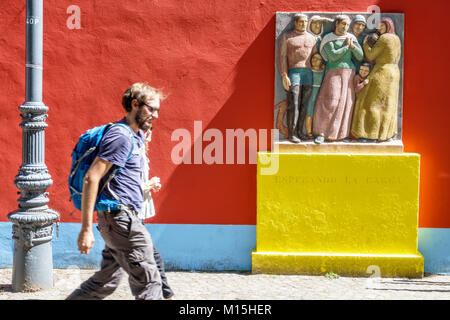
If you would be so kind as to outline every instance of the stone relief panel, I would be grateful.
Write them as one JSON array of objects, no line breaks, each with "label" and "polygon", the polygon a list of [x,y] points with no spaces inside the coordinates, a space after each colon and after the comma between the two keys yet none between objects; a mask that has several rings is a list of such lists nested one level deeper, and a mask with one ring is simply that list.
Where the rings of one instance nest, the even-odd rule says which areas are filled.
[{"label": "stone relief panel", "polygon": [[356,13],[278,12],[276,16],[276,27],[274,127],[280,130],[280,141],[288,141],[295,144],[309,143],[324,144],[336,142],[349,143],[372,143],[383,144],[401,141],[402,129],[403,61],[404,15],[400,13],[382,13],[378,22],[373,26],[371,13]]}]

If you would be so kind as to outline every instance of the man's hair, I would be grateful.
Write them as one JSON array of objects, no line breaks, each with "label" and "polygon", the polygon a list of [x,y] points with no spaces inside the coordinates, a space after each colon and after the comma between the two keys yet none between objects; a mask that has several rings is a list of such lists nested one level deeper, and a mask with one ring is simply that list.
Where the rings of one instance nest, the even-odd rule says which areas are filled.
[{"label": "man's hair", "polygon": [[143,105],[149,97],[158,96],[160,100],[164,100],[166,98],[160,89],[152,88],[148,83],[144,82],[135,83],[128,88],[126,90],[123,95],[122,100],[122,105],[127,112],[129,112],[133,109],[131,104],[133,99],[135,99],[138,101],[139,105]]}]

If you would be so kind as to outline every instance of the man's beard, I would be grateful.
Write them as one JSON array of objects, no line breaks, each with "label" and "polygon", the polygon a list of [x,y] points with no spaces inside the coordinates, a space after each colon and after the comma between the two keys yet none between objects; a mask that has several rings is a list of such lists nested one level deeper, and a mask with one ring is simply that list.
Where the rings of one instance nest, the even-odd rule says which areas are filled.
[{"label": "man's beard", "polygon": [[145,131],[151,128],[152,126],[151,122],[148,122],[146,121],[152,117],[149,117],[145,118],[142,114],[141,110],[139,110],[135,117],[135,120],[138,125],[139,129]]}]

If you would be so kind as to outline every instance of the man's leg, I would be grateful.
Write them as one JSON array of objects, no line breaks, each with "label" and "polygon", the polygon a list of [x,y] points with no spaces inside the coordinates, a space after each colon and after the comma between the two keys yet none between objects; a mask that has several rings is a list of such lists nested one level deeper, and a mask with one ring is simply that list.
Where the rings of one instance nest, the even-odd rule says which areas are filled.
[{"label": "man's leg", "polygon": [[109,226],[109,230],[104,238],[109,247],[114,249],[113,256],[120,266],[128,273],[129,277],[130,289],[137,300],[158,300],[163,299],[161,279],[153,254],[153,243],[147,230],[135,214],[125,211],[121,211],[116,213],[107,214],[106,219]]},{"label": "man's leg", "polygon": [[82,285],[68,296],[65,300],[94,300],[103,299],[107,296],[113,293],[119,284],[123,274],[123,271],[115,260],[111,252],[111,249],[106,246],[102,253],[101,269],[87,280],[81,284]]},{"label": "man's leg", "polygon": [[297,126],[297,133],[299,137],[301,137],[303,132],[303,128],[305,121],[306,118],[307,104],[310,98],[312,90],[312,86],[311,85],[303,84],[305,85],[301,85],[299,89],[299,93],[297,102],[300,110],[299,113],[299,118]]},{"label": "man's leg", "polygon": [[289,92],[287,94],[288,98],[287,113],[288,137],[289,141],[296,143],[300,142],[300,140],[297,136],[297,129],[299,114],[299,102],[298,104],[299,96],[299,85],[291,85]]},{"label": "man's leg", "polygon": [[165,268],[163,259],[160,253],[157,249],[155,245],[153,243],[153,247],[154,257],[161,277],[162,285],[163,297],[166,299],[171,298],[174,294],[170,287],[168,283],[168,280],[165,274]]},{"label": "man's leg", "polygon": [[[175,295],[174,294],[170,287],[168,283],[168,280],[165,274],[165,267],[163,259],[159,251],[153,242],[153,255],[159,272],[161,277],[163,295],[164,299],[168,299]],[[145,219],[141,219],[141,223],[145,226]]]}]

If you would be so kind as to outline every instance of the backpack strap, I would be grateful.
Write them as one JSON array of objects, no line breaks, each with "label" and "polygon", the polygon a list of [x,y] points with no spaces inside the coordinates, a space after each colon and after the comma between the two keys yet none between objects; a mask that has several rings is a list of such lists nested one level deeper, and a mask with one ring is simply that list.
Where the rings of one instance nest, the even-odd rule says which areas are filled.
[{"label": "backpack strap", "polygon": [[[98,194],[99,196],[104,190],[106,186],[107,188],[110,193],[115,199],[116,200],[120,202],[120,200],[118,196],[110,189],[109,185],[112,180],[120,170],[122,168],[118,166],[116,166],[116,167],[111,173],[106,181],[103,185],[101,189]],[[131,150],[126,160],[126,162],[132,157],[134,149],[134,138],[133,133],[130,127],[127,125],[120,123],[113,123],[108,125],[108,126],[105,130],[105,135],[107,131],[108,130],[114,126],[120,126],[124,127],[128,129],[131,137]]]}]

